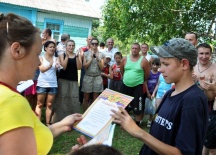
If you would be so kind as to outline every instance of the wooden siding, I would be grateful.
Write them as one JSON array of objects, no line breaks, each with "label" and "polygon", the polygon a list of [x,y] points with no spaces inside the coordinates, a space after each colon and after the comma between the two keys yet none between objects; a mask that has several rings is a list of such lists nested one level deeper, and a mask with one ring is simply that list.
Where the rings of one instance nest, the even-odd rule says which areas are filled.
[{"label": "wooden siding", "polygon": [[44,23],[42,22],[36,22],[36,27],[37,27],[40,29],[41,33],[44,28]]},{"label": "wooden siding", "polygon": [[35,24],[32,15],[33,17],[33,10],[26,9],[23,7],[19,7],[10,5],[0,4],[0,12],[3,12],[5,14],[9,13],[13,13],[26,18],[32,22],[34,24]]},{"label": "wooden siding", "polygon": [[92,25],[92,20],[80,17],[80,18],[77,16],[70,15],[66,15],[61,13],[55,14],[57,13],[48,13],[38,12],[37,21],[38,22],[44,22],[44,20],[45,18],[50,19],[54,19],[58,20],[60,19],[64,21],[64,25],[74,26],[77,27],[90,28]]},{"label": "wooden siding", "polygon": [[70,26],[64,26],[63,31],[63,33],[69,33],[72,37],[76,37],[87,38],[88,36],[88,30],[90,29],[85,28]]}]

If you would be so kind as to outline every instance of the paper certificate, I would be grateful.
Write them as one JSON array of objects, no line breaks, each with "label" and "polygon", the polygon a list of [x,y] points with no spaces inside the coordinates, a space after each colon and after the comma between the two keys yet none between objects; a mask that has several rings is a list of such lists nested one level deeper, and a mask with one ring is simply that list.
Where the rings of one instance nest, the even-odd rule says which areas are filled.
[{"label": "paper certificate", "polygon": [[101,144],[105,145],[112,146],[112,141],[114,133],[114,131],[116,124],[110,124],[110,125],[102,130],[102,132],[101,132],[87,143],[82,146],[84,147],[95,144]]},{"label": "paper certificate", "polygon": [[118,106],[121,106],[125,108],[132,100],[134,98],[111,90],[109,90],[111,89],[105,89],[92,104],[88,109],[83,115],[83,119],[74,126],[74,130],[75,129],[87,135],[92,138],[99,134],[99,132],[100,132],[108,126],[110,125],[113,119],[111,116],[111,110],[113,109],[118,110]]}]

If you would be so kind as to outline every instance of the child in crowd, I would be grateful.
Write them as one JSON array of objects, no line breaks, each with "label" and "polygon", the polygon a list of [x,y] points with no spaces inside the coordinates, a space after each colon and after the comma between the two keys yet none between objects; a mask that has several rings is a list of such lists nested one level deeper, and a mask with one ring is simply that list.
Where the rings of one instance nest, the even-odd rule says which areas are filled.
[{"label": "child in crowd", "polygon": [[120,92],[120,90],[122,82],[122,75],[120,71],[120,66],[122,58],[122,56],[121,52],[116,52],[114,56],[114,58],[116,62],[117,63],[113,64],[111,68],[112,68],[113,75],[113,79],[111,79],[110,83],[109,88],[115,91]]},{"label": "child in crowd", "polygon": [[132,136],[138,139],[144,143],[139,155],[155,155],[159,154],[168,155],[172,154],[179,155],[202,155],[203,144],[207,127],[208,115],[208,101],[206,96],[202,90],[194,83],[192,76],[193,67],[197,64],[197,49],[188,41],[181,38],[175,38],[168,41],[161,46],[157,47],[150,47],[153,53],[160,57],[161,66],[160,71],[167,83],[175,83],[175,89],[168,90],[164,96],[160,106],[158,108],[154,120],[151,125],[150,131],[147,132],[139,127],[130,116],[125,109],[120,106],[118,110],[112,110],[113,122],[120,124],[122,128]]},{"label": "child in crowd", "polygon": [[163,76],[161,75],[163,74],[160,74],[158,82],[154,91],[152,94],[152,98],[154,98],[156,93],[157,93],[155,103],[155,108],[157,109],[159,106],[165,93],[172,88],[172,84],[170,84],[166,83],[166,82]]},{"label": "child in crowd", "polygon": [[[147,81],[147,86],[145,85],[146,87],[147,97],[152,100],[156,97],[154,96],[153,93],[154,92],[158,91],[156,90],[156,86],[158,82],[159,77],[161,73],[158,70],[158,69],[160,66],[160,60],[157,58],[153,60],[151,67],[152,68],[150,74],[150,75]],[[151,126],[152,118],[153,120],[153,115],[150,115],[149,119],[147,123],[147,127],[150,127]]]},{"label": "child in crowd", "polygon": [[111,56],[107,54],[104,59],[104,66],[102,70],[100,71],[102,71],[101,74],[103,81],[103,85],[104,91],[107,87],[108,89],[108,78],[111,79],[112,79],[112,73],[111,75],[112,70],[111,72],[111,65],[110,67],[109,63],[111,60]]}]

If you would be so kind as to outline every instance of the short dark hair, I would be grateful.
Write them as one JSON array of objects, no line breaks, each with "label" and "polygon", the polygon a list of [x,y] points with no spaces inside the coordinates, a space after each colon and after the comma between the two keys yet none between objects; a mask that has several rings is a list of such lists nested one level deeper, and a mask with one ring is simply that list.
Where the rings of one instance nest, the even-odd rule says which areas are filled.
[{"label": "short dark hair", "polygon": [[193,32],[186,32],[185,36],[187,34],[194,34],[196,39],[198,39],[198,37],[197,33]]},{"label": "short dark hair", "polygon": [[98,39],[94,37],[94,38],[91,39],[91,44],[93,40],[97,40],[99,44],[99,40]]},{"label": "short dark hair", "polygon": [[154,64],[158,66],[162,65],[161,64],[159,58],[154,58],[153,62],[152,60],[152,66]]},{"label": "short dark hair", "polygon": [[116,56],[120,56],[122,59],[122,53],[120,52],[116,52],[114,55],[114,59],[115,57]]},{"label": "short dark hair", "polygon": [[209,44],[205,43],[203,43],[199,44],[197,47],[196,46],[197,50],[202,47],[210,49],[211,54],[212,52],[212,48]]},{"label": "short dark hair", "polygon": [[46,48],[50,45],[48,44],[52,44],[57,45],[52,41],[47,41],[44,45],[44,51],[46,51],[45,48]]},{"label": "short dark hair", "polygon": [[47,32],[50,37],[52,34],[52,33],[51,29],[47,28],[45,30],[46,34]]},{"label": "short dark hair", "polygon": [[100,47],[104,47],[105,45],[104,41],[103,43],[102,41],[100,44]]},{"label": "short dark hair", "polygon": [[118,151],[118,150],[112,147],[105,145],[90,145],[85,147],[84,147],[76,151],[70,153],[67,155],[122,155],[122,153]]}]

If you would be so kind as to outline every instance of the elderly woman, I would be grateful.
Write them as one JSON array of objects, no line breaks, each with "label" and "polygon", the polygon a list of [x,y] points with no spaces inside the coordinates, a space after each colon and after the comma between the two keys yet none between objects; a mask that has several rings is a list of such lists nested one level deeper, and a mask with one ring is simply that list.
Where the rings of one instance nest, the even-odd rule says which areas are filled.
[{"label": "elderly woman", "polygon": [[69,131],[74,122],[81,119],[81,115],[79,114],[70,115],[61,121],[48,127],[41,123],[40,121],[32,110],[26,99],[15,90],[20,80],[23,81],[33,78],[35,71],[41,63],[38,56],[40,55],[42,45],[40,35],[37,28],[34,27],[30,21],[14,14],[9,14],[5,16],[0,14],[0,76],[0,110],[1,108],[0,117],[0,154],[10,155],[15,154],[30,155],[43,155],[48,154],[53,142],[53,138],[64,132]]}]

